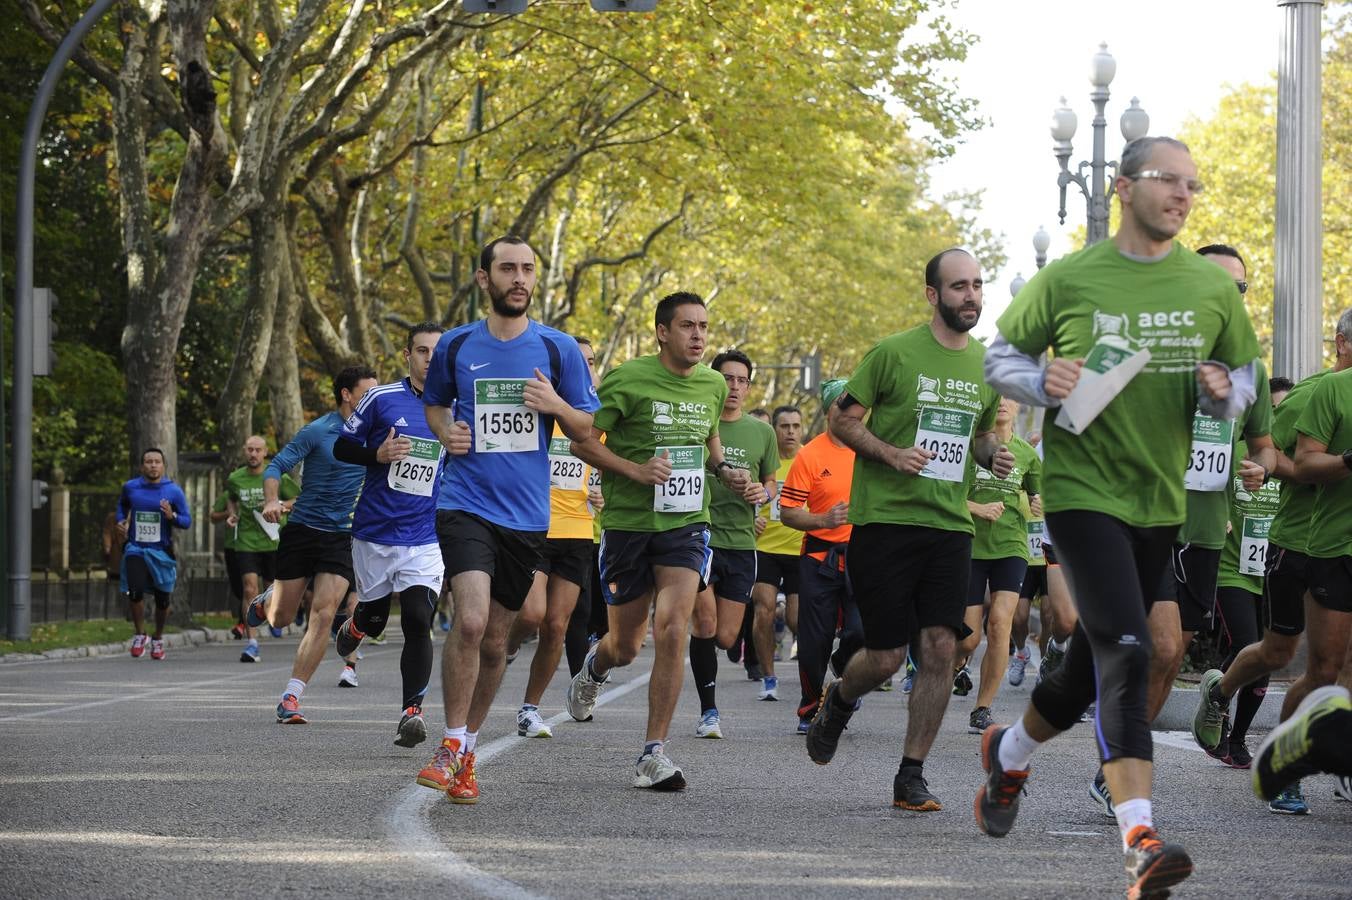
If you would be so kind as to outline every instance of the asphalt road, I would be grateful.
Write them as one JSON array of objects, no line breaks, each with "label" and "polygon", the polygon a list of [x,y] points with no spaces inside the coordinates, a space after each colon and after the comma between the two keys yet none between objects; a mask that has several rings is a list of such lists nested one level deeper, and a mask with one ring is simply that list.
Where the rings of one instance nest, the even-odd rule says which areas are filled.
[{"label": "asphalt road", "polygon": [[[572,723],[562,711],[566,666],[547,693],[544,714],[557,720],[553,740],[518,739],[514,719],[532,647],[512,666],[479,746],[481,803],[459,807],[412,782],[433,744],[407,750],[391,744],[399,707],[398,627],[387,645],[367,649],[356,691],[336,688],[340,662],[331,655],[303,700],[311,725],[279,727],[272,712],[288,675],[296,640],[265,641],[260,665],[240,665],[236,642],[174,651],[163,663],[121,656],[67,661],[0,664],[0,894],[12,897],[358,897],[367,896],[750,897],[1114,897],[1125,889],[1117,831],[1086,795],[1095,764],[1091,733],[1079,727],[1039,753],[1015,830],[1004,840],[987,839],[974,826],[971,804],[980,779],[977,737],[966,732],[973,698],[955,698],[925,771],[946,807],[938,813],[911,813],[891,808],[891,780],[899,760],[906,699],[898,692],[872,694],[854,718],[833,764],[813,766],[794,732],[793,702],[761,703],[740,668],[722,660],[719,700],[726,740],[694,739],[698,703],[688,676],[668,749],[691,783],[683,795],[657,795],[629,787],[646,717],[647,653],[606,687],[594,723]],[[1155,819],[1165,836],[1190,848],[1198,869],[1175,897],[1348,897],[1352,855],[1352,804],[1333,801],[1329,777],[1306,783],[1314,815],[1297,818],[1272,815],[1249,792],[1247,775],[1210,761],[1183,734],[1157,734]],[[1008,722],[1026,702],[1032,679],[1019,689],[1005,687],[994,711]],[[433,734],[442,727],[439,702],[427,710]]]}]

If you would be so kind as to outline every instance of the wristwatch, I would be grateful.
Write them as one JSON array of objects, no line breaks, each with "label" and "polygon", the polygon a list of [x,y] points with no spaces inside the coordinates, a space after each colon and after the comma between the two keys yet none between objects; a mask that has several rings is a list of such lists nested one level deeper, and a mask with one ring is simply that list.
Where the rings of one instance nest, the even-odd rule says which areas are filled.
[{"label": "wristwatch", "polygon": [[1352,449],[1348,449],[1342,453],[1342,459],[1346,468],[1352,469]]},{"label": "wristwatch", "polygon": [[726,467],[730,469],[735,468],[725,460],[722,460],[713,466],[712,473],[718,476],[721,470]]}]

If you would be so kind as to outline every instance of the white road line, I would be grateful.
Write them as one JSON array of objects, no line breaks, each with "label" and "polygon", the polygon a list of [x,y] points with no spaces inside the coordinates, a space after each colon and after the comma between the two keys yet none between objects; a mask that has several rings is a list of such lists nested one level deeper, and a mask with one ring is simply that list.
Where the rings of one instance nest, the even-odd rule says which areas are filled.
[{"label": "white road line", "polygon": [[1097,837],[1102,836],[1102,832],[1074,831],[1048,831],[1047,834],[1051,836],[1068,836],[1077,837],[1081,836],[1088,837]]},{"label": "white road line", "polygon": [[[385,821],[386,830],[396,848],[412,855],[435,869],[446,877],[464,885],[473,895],[511,900],[540,900],[539,896],[510,881],[477,868],[446,846],[429,826],[427,816],[435,804],[446,802],[441,793],[413,784],[400,791]],[[497,739],[476,750],[475,755],[478,762],[486,762],[519,744],[532,739],[512,734]],[[649,672],[601,694],[596,705],[600,707],[648,684],[652,676]],[[566,711],[546,720],[551,727],[571,720]]]},{"label": "white road line", "polygon": [[1190,732],[1182,731],[1154,731],[1152,735],[1154,742],[1175,748],[1203,752],[1201,748],[1197,745]]},{"label": "white road line", "polygon": [[79,710],[149,698],[167,694],[177,693],[181,694],[202,687],[231,682],[262,674],[275,675],[283,667],[258,668],[252,667],[247,671],[215,679],[195,681],[166,685],[137,693],[125,694],[110,698],[16,714],[0,716],[0,722],[37,718],[59,715]]}]

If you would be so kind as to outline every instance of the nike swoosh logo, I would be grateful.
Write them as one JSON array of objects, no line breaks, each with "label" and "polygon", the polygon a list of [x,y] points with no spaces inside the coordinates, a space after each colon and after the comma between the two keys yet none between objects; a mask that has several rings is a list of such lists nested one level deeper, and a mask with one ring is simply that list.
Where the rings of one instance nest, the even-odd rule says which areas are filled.
[{"label": "nike swoosh logo", "polygon": [[469,367],[470,371],[476,371],[491,364],[489,363],[484,363],[482,364],[471,364]]}]

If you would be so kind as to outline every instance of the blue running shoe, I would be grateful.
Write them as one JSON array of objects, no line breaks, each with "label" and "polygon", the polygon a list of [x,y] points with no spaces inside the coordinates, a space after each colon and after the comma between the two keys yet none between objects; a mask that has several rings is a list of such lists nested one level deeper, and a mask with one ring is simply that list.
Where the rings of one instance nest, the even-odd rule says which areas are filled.
[{"label": "blue running shoe", "polygon": [[260,655],[257,640],[250,639],[246,644],[241,653],[240,662],[245,663],[255,663],[259,662]]},{"label": "blue running shoe", "polygon": [[277,720],[279,724],[306,724],[309,722],[302,713],[300,709],[298,698],[293,694],[287,694],[283,696],[277,707]]},{"label": "blue running shoe", "polygon": [[908,650],[904,668],[905,674],[901,688],[902,693],[908,695],[911,693],[914,683],[914,677],[917,671],[915,664]]},{"label": "blue running shoe", "polygon": [[800,719],[797,728],[797,735],[807,735],[811,724],[810,719]]},{"label": "blue running shoe", "polygon": [[722,739],[721,724],[718,709],[711,709],[704,712],[695,732],[696,737],[712,739]]},{"label": "blue running shoe", "polygon": [[763,680],[763,687],[757,698],[762,701],[778,701],[777,686],[777,676],[766,676]]},{"label": "blue running shoe", "polygon": [[1288,815],[1308,815],[1310,810],[1304,798],[1300,783],[1296,782],[1283,790],[1268,803],[1269,812]]},{"label": "blue running shoe", "polygon": [[283,635],[283,629],[278,627],[269,625],[269,632],[273,638],[281,638]]},{"label": "blue running shoe", "polygon": [[267,624],[266,609],[266,604],[273,591],[273,585],[270,585],[252,600],[246,610],[245,619],[249,627],[258,628]]},{"label": "blue running shoe", "polygon": [[1106,818],[1115,819],[1115,809],[1110,792],[1101,767],[1089,787],[1090,797],[1100,806]]}]

